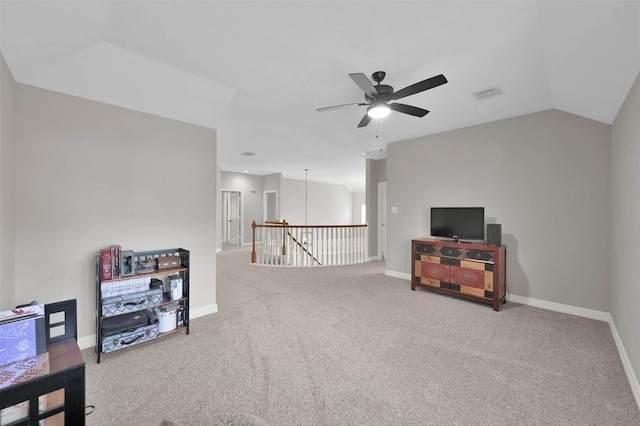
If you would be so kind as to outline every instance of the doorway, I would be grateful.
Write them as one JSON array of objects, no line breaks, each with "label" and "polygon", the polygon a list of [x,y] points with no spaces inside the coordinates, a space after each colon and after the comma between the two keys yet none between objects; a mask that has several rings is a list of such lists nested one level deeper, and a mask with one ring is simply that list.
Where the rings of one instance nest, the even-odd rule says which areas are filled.
[{"label": "doorway", "polygon": [[387,222],[386,211],[387,199],[386,182],[379,182],[378,185],[378,255],[379,260],[384,260],[386,255],[386,226]]},{"label": "doorway", "polygon": [[272,221],[278,221],[277,202],[277,190],[270,190],[268,191],[264,191],[263,196],[263,204],[264,208],[263,213],[263,222]]},{"label": "doorway", "polygon": [[242,242],[241,225],[241,191],[222,191],[222,221],[223,237],[221,241],[240,246]]}]

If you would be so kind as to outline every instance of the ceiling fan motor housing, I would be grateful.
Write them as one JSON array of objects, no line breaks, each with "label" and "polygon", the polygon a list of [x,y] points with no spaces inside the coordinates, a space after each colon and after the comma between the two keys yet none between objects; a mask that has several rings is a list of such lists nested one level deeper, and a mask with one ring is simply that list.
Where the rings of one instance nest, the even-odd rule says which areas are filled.
[{"label": "ceiling fan motor housing", "polygon": [[393,87],[388,85],[379,84],[374,86],[378,95],[377,97],[373,98],[365,94],[365,101],[368,103],[373,103],[377,100],[381,100],[386,101],[388,97],[394,93]]},{"label": "ceiling fan motor housing", "polygon": [[381,84],[379,84],[375,86],[376,90],[381,97],[385,97],[390,95],[394,93],[394,90],[392,86]]}]

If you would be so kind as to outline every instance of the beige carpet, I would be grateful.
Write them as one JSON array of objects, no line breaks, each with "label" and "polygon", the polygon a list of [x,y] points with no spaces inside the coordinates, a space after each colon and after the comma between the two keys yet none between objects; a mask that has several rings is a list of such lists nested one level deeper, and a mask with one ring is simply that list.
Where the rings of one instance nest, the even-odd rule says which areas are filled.
[{"label": "beige carpet", "polygon": [[191,336],[182,333],[105,355],[97,366],[92,348],[83,352],[87,365],[87,404],[95,405],[95,411],[87,417],[87,425],[112,425],[167,419],[179,425],[217,425],[235,416],[252,415],[271,425],[639,425],[640,416],[607,323],[510,303],[497,313],[487,306],[423,291],[412,292],[408,281],[385,276],[383,262],[371,262],[355,266],[297,269],[249,265],[250,249],[227,246],[217,257],[218,313],[191,321]]}]

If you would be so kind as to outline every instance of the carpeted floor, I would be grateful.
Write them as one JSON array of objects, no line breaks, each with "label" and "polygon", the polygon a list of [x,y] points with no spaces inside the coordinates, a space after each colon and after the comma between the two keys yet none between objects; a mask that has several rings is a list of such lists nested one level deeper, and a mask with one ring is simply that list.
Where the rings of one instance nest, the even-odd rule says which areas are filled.
[{"label": "carpeted floor", "polygon": [[191,321],[191,335],[179,334],[104,355],[98,366],[92,349],[82,351],[87,364],[87,402],[96,408],[87,418],[87,425],[114,425],[166,419],[178,425],[216,425],[238,416],[249,415],[273,425],[640,425],[640,415],[607,323],[510,303],[497,314],[490,307],[421,290],[412,293],[409,281],[385,276],[382,261],[352,266],[313,268],[286,268],[249,265],[250,250],[226,245],[217,258],[217,313]]}]

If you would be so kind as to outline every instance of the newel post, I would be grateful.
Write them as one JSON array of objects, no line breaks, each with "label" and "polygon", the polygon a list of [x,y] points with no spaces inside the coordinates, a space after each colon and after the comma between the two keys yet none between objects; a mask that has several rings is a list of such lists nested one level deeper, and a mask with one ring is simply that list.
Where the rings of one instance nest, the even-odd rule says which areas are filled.
[{"label": "newel post", "polygon": [[256,259],[255,240],[256,242],[255,230],[257,226],[255,220],[252,223],[252,246],[251,263],[256,263]]},{"label": "newel post", "polygon": [[286,254],[286,238],[288,231],[287,226],[288,228],[288,224],[284,218],[282,222],[283,232],[283,236],[282,255],[285,256]]}]

